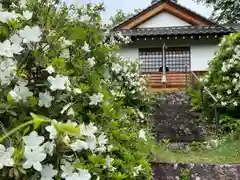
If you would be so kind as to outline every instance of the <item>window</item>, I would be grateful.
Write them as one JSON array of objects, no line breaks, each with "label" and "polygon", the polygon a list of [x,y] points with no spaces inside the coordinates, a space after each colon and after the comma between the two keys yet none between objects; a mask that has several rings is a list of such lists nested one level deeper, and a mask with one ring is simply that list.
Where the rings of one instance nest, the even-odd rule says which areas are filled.
[{"label": "window", "polygon": [[[191,61],[190,48],[188,47],[175,48],[173,47],[167,47],[165,53],[166,67],[168,67],[169,71],[172,72],[185,72],[186,70],[185,66],[187,65],[188,67],[188,72],[190,69]],[[141,48],[143,49],[139,49],[139,58],[142,62],[141,69],[141,71],[145,73],[154,72],[159,72],[159,68],[162,67],[163,63],[163,55],[162,48]]]},{"label": "window", "polygon": [[165,54],[166,60],[166,65],[169,69],[169,71],[174,72],[185,72],[186,70],[186,64],[188,67],[188,72],[190,69],[191,59],[190,52],[190,48],[175,48],[171,47],[166,49],[166,56]]},{"label": "window", "polygon": [[152,48],[150,49],[139,49],[139,58],[142,62],[141,67],[141,71],[144,72],[159,72],[159,69],[162,65],[162,48]]}]

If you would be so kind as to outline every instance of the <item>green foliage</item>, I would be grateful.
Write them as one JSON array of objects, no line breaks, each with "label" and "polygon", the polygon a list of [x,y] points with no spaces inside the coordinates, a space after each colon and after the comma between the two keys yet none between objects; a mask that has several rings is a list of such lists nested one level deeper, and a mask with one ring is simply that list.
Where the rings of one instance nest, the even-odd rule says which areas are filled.
[{"label": "green foliage", "polygon": [[135,8],[134,13],[126,13],[122,10],[117,10],[117,13],[115,15],[110,17],[111,24],[109,24],[113,27],[117,25],[125,20],[130,17],[136,14],[142,10],[140,9],[136,9]]},{"label": "green foliage", "polygon": [[[6,148],[15,148],[13,155],[14,164],[0,170],[0,179],[38,179],[42,177],[40,170],[34,167],[23,167],[27,159],[27,152],[29,148],[23,137],[29,137],[33,133],[43,140],[32,151],[42,149],[47,157],[39,163],[44,167],[50,164],[57,173],[52,179],[61,179],[62,171],[61,167],[67,162],[74,166],[74,172],[79,172],[76,168],[85,169],[91,176],[91,180],[101,179],[110,180],[135,180],[140,179],[151,180],[151,167],[148,161],[153,145],[149,132],[151,124],[150,115],[152,100],[147,91],[146,83],[139,73],[139,62],[124,60],[117,54],[119,46],[126,41],[125,36],[119,40],[109,40],[110,35],[101,23],[101,12],[104,8],[103,5],[69,6],[59,0],[45,1],[47,0],[37,1],[31,0],[27,1],[26,7],[21,5],[22,1],[12,1],[16,5],[11,5],[10,1],[4,1],[3,7],[9,12],[13,11],[21,15],[16,20],[1,24],[0,37],[3,41],[7,41],[12,35],[16,35],[27,26],[39,28],[41,32],[37,42],[18,42],[18,47],[24,49],[20,52],[15,54],[12,60],[17,61],[13,71],[15,76],[9,78],[9,84],[3,84],[4,75],[0,76],[1,83],[0,114],[2,128],[0,135],[0,140]],[[28,10],[33,16],[27,21],[22,14]],[[46,143],[52,143],[53,147],[52,155],[46,149]],[[72,146],[78,141],[83,144],[78,150],[73,150]],[[139,132],[144,129],[146,133],[146,138],[139,137]],[[86,147],[91,139],[96,145],[92,148]],[[103,142],[103,149],[96,149]],[[56,80],[58,76],[59,80],[54,84],[50,80]],[[1,64],[6,58],[1,56]],[[62,83],[64,78],[64,85],[59,87]],[[45,98],[41,97],[45,92]],[[108,165],[108,160],[112,162]]]},{"label": "green foliage", "polygon": [[[220,45],[220,50],[214,59],[210,61],[209,68],[209,73],[202,79],[204,84],[206,85],[218,100],[219,112],[226,115],[231,118],[227,118],[223,116],[222,122],[223,130],[227,130],[228,133],[230,129],[235,129],[230,125],[231,123],[235,124],[232,117],[239,120],[240,97],[239,99],[240,88],[239,84],[240,80],[240,74],[239,70],[240,66],[240,33],[235,33],[224,37]],[[208,99],[207,103],[209,107],[215,103],[212,99]],[[209,113],[207,114],[212,114],[213,118],[213,110],[206,109]],[[229,123],[225,122],[229,120]],[[229,126],[228,128],[225,126]]]},{"label": "green foliage", "polygon": [[194,0],[197,2],[201,2],[207,5],[213,6],[213,18],[217,21],[224,23],[239,23],[240,21],[240,4],[238,0]]}]

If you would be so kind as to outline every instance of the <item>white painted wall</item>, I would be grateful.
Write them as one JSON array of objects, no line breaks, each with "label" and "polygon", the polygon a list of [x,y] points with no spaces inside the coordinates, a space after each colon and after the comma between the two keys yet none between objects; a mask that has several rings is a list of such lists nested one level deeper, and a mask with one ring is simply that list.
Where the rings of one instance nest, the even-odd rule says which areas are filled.
[{"label": "white painted wall", "polygon": [[[202,41],[196,40],[188,41],[173,40],[165,43],[169,47],[190,47],[191,53],[191,70],[196,71],[202,71],[207,70],[208,64],[209,61],[213,59],[218,49],[217,46],[218,42],[217,40],[211,41],[206,41],[208,40]],[[162,41],[152,40],[149,41],[144,41],[131,44],[122,48],[120,52],[119,52],[122,57],[129,59],[137,59],[138,57],[139,48],[161,47],[162,47]]]},{"label": "white painted wall", "polygon": [[191,48],[191,69],[194,71],[202,70],[206,70],[208,67],[208,65],[209,61],[213,59],[217,50],[217,45],[211,44],[207,44],[203,45],[192,45]]},{"label": "white painted wall", "polygon": [[179,18],[174,16],[167,12],[161,12],[161,13],[155,16],[142,24],[137,27],[139,28],[143,28],[160,27],[164,27],[181,26],[186,26],[190,25],[190,24],[183,20]]}]

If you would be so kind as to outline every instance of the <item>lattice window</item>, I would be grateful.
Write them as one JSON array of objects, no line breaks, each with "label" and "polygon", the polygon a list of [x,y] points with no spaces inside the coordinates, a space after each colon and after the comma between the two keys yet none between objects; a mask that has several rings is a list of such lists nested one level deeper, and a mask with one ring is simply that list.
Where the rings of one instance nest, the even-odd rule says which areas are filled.
[{"label": "lattice window", "polygon": [[190,48],[186,47],[176,48],[170,47],[166,49],[166,65],[169,69],[169,71],[174,72],[185,72],[186,70],[186,64],[188,67],[188,71],[190,70],[191,58],[190,52]]},{"label": "lattice window", "polygon": [[141,67],[141,71],[146,73],[147,72],[159,72],[159,69],[162,65],[162,49],[160,48],[145,48],[143,49],[139,49],[139,58],[142,62]]},{"label": "lattice window", "polygon": [[[191,60],[190,48],[188,47],[182,47],[178,48],[172,47],[168,47],[165,52],[166,66],[170,72],[185,72],[186,70],[185,66],[187,65],[188,67],[188,71],[190,70]],[[146,73],[153,72],[159,72],[159,69],[162,67],[163,63],[163,57],[162,48],[141,48],[143,49],[139,49],[139,58],[142,62],[141,69],[141,71]]]}]

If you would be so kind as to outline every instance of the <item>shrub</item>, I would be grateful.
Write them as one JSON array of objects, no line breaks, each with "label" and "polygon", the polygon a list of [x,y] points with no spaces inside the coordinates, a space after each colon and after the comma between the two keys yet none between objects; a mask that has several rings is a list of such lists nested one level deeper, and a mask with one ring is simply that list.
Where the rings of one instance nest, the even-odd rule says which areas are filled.
[{"label": "shrub", "polygon": [[1,32],[0,53],[1,63],[0,80],[1,84],[0,111],[1,124],[0,151],[0,179],[33,179],[50,180],[54,179],[83,180],[151,179],[151,170],[148,160],[151,137],[147,134],[150,123],[147,119],[151,101],[148,95],[144,80],[139,74],[139,61],[126,61],[117,55],[118,43],[123,42],[129,42],[128,38],[119,34],[117,40],[109,35],[101,24],[100,13],[103,9],[103,4],[81,6],[75,1],[70,6],[59,0],[22,0],[20,1],[4,1],[3,7],[8,9],[0,12]]},{"label": "shrub", "polygon": [[[220,49],[215,58],[210,62],[209,67],[209,73],[202,79],[208,88],[209,87],[211,92],[215,95],[219,102],[221,106],[220,110],[222,114],[226,114],[235,118],[239,118],[240,102],[240,33],[235,33],[224,37],[220,45],[219,44]],[[213,104],[213,102],[209,101],[208,104]]]}]

